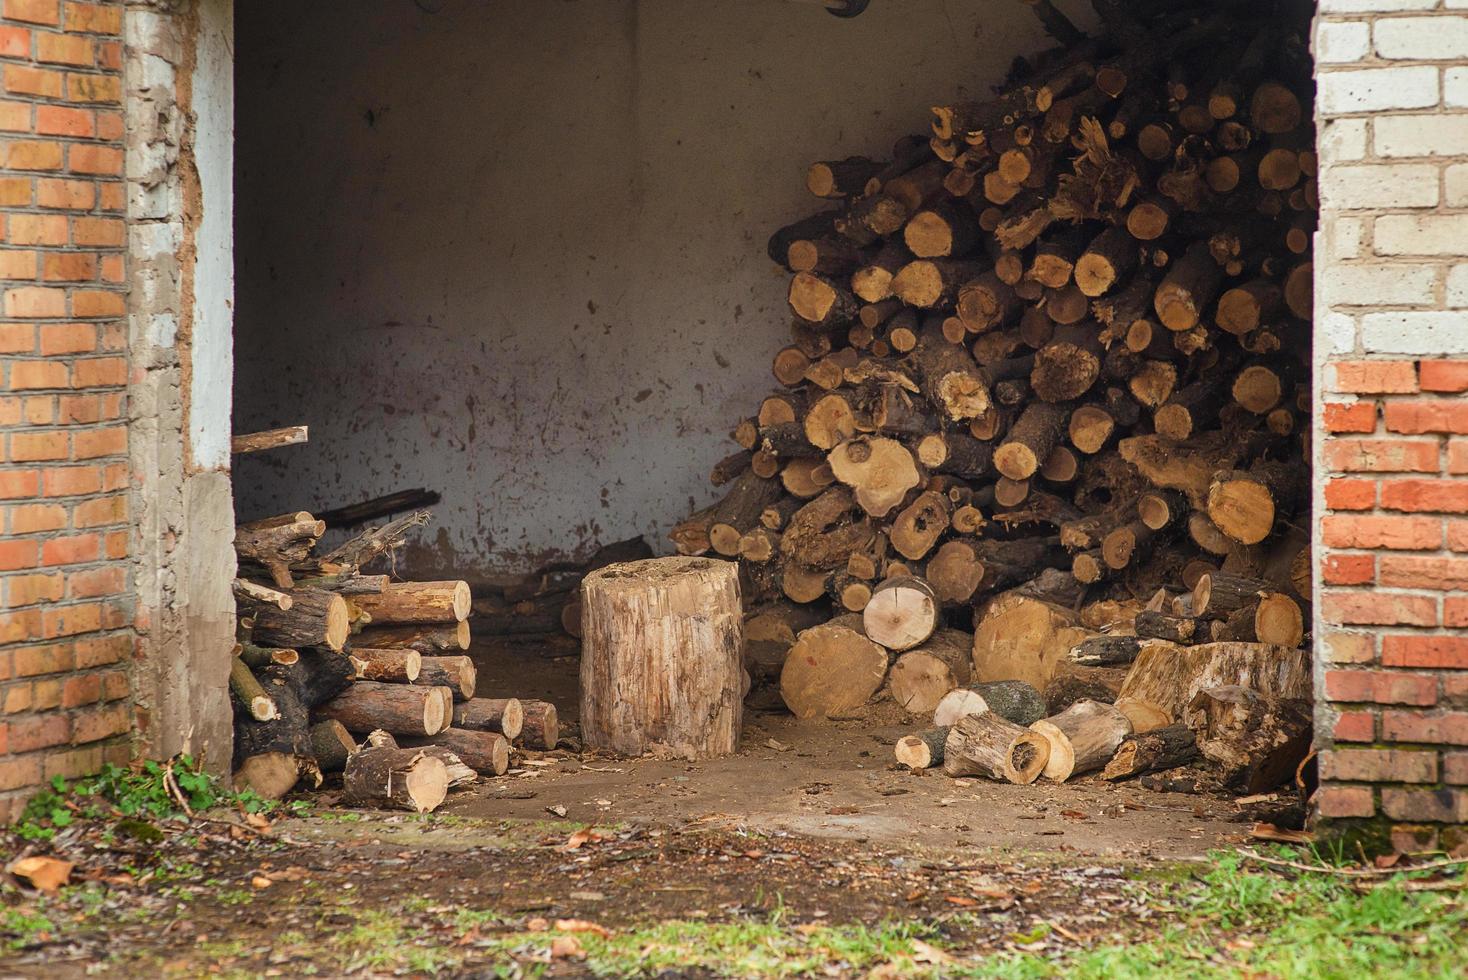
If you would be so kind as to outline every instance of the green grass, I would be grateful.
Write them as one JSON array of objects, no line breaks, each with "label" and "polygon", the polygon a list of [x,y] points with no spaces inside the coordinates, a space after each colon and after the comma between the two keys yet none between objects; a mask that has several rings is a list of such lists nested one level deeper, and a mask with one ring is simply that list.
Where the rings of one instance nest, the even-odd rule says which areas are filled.
[{"label": "green grass", "polygon": [[[974,953],[965,938],[983,932],[983,920],[961,913],[938,920],[909,919],[870,924],[796,924],[782,904],[758,917],[728,923],[689,919],[654,923],[605,935],[575,932],[590,972],[607,977],[651,977],[663,970],[701,968],[717,976],[774,977],[863,976],[880,966],[879,976],[911,978],[966,977],[1030,980],[1059,977],[1104,980],[1166,976],[1237,978],[1264,975],[1282,980],[1445,977],[1462,975],[1462,937],[1468,936],[1468,891],[1407,891],[1404,874],[1373,890],[1357,891],[1348,878],[1310,872],[1291,879],[1248,867],[1237,854],[1214,854],[1206,872],[1187,878],[1149,875],[1128,887],[1155,912],[1152,927],[1129,938],[1118,936],[1090,948],[1052,946],[1044,952]],[[224,977],[250,976],[252,949],[290,950],[292,968],[324,975],[356,972],[431,976],[464,970],[487,976],[542,976],[556,931],[526,931],[523,917],[491,908],[444,908],[438,899],[409,893],[390,903],[362,906],[355,897],[311,893],[320,917],[318,927],[269,938],[224,937],[164,963],[152,950],[118,951],[111,965],[128,976],[142,969],[158,975],[193,976],[214,968]],[[0,948],[15,950],[58,928],[76,928],[90,915],[105,915],[100,902],[43,900],[0,917]],[[1042,915],[1019,918],[1009,939],[1018,946],[1055,936]],[[197,898],[229,908],[251,903],[249,891],[220,889]],[[350,915],[350,926],[326,925],[327,918]],[[1066,923],[1063,907],[1054,921]]]}]

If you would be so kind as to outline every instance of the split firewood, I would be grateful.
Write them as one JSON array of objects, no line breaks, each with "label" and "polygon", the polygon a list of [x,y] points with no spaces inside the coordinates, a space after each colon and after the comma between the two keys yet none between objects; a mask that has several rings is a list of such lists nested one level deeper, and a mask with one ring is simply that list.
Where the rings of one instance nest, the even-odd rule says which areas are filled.
[{"label": "split firewood", "polygon": [[231,442],[231,453],[236,455],[251,453],[288,446],[307,443],[309,431],[307,426],[299,425],[233,436]]},{"label": "split firewood", "polygon": [[1135,660],[1141,648],[1142,640],[1136,635],[1101,635],[1087,638],[1071,649],[1067,657],[1071,663],[1083,666],[1104,666],[1129,665]]},{"label": "split firewood", "polygon": [[288,611],[293,601],[290,595],[243,579],[235,579],[233,583],[233,590],[237,599],[244,603],[268,603],[283,611]]},{"label": "split firewood", "polygon": [[1044,736],[1005,720],[992,712],[982,714],[970,714],[958,720],[948,732],[943,751],[943,769],[947,775],[955,777],[979,775],[991,779],[1025,785],[1034,782],[1048,762],[1049,744]]},{"label": "split firewood", "polygon": [[1090,631],[1078,625],[1077,615],[1070,610],[1016,593],[1008,593],[991,602],[976,626],[974,648],[975,678],[982,681],[1021,680],[1037,690],[1043,690],[1062,670],[1072,648],[1090,636]]}]

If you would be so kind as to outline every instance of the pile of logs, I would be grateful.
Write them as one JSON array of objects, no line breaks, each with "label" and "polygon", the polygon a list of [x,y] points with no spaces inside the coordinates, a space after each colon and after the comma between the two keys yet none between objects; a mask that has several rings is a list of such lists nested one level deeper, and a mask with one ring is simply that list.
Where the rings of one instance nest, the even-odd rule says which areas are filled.
[{"label": "pile of logs", "polygon": [[559,736],[556,707],[544,701],[476,697],[475,667],[468,656],[471,592],[464,581],[411,582],[363,572],[372,562],[389,557],[409,530],[427,522],[427,512],[417,512],[363,532],[324,555],[316,550],[326,522],[304,512],[239,525],[235,540],[240,576],[235,583],[239,627],[230,683],[235,705],[235,783],[268,799],[279,798],[302,781],[319,787],[324,772],[343,771],[344,801],[430,811],[442,802],[448,789],[507,772],[512,742],[536,751],[553,749]]},{"label": "pile of logs", "polygon": [[[1307,4],[1242,0],[1221,4],[1094,1],[1102,29],[1088,37],[1044,0],[1026,0],[1061,46],[1017,65],[994,99],[935,107],[929,135],[899,139],[885,162],[856,157],[813,164],[806,186],[831,206],[774,233],[767,250],[790,274],[791,342],[773,358],[778,389],[732,432],[740,448],[713,468],[724,499],[678,523],[670,536],[680,554],[738,558],[747,607],[748,669],[800,717],[844,717],[883,691],[920,716],[960,689],[974,710],[952,709],[945,730],[914,735],[898,752],[1003,779],[1058,778],[1110,766],[1133,774],[1201,757],[1248,786],[1276,774],[1265,740],[1298,747],[1309,690],[1304,644],[1310,597],[1308,438],[1312,241],[1317,205]],[[1013,710],[995,708],[984,685],[1026,684]]]}]

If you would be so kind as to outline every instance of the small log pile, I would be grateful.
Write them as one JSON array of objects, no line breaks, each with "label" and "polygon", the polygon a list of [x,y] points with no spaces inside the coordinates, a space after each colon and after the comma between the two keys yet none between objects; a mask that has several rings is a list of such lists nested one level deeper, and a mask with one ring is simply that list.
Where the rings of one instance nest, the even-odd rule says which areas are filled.
[{"label": "small log pile", "polygon": [[507,772],[513,742],[537,751],[553,749],[559,736],[555,707],[545,702],[477,697],[475,667],[468,656],[471,592],[464,581],[413,582],[365,571],[373,562],[391,557],[408,531],[427,522],[429,514],[420,511],[366,530],[330,552],[317,551],[326,524],[305,512],[240,525],[236,535],[238,632],[230,679],[235,709],[235,783],[271,800],[280,797],[300,783],[319,787],[326,772],[342,771],[345,801],[426,811],[439,806],[449,789]]},{"label": "small log pile", "polygon": [[[1102,27],[1089,37],[1043,0],[1029,4],[1061,46],[1018,63],[992,100],[935,106],[928,135],[899,139],[889,160],[850,158],[813,164],[806,186],[831,206],[774,233],[767,250],[790,274],[791,342],[773,358],[778,389],[732,431],[739,448],[713,468],[724,498],[678,523],[670,536],[679,553],[738,559],[747,610],[747,666],[755,686],[778,684],[782,701],[800,718],[844,717],[881,692],[924,716],[949,699],[946,724],[903,741],[898,753],[965,774],[1060,779],[1109,767],[1131,775],[1202,758],[1252,786],[1277,770],[1237,757],[1241,716],[1288,729],[1239,751],[1298,745],[1296,701],[1310,697],[1303,652],[1310,598],[1308,439],[1312,240],[1317,208],[1307,3],[1093,3]],[[974,709],[994,682],[1022,683],[1044,715]],[[1245,685],[1262,703],[1210,702],[1228,685]]]}]

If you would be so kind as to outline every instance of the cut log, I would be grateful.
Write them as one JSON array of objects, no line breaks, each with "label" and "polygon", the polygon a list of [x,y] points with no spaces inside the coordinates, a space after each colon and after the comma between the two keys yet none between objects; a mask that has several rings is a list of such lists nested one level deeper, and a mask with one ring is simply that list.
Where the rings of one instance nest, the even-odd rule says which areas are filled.
[{"label": "cut log", "polygon": [[979,775],[991,779],[1027,785],[1033,782],[1044,768],[1048,759],[1049,745],[1043,736],[1007,721],[993,713],[966,715],[952,726],[945,741],[943,767],[945,774],[955,777]]},{"label": "cut log", "polygon": [[404,746],[416,747],[436,746],[453,753],[465,765],[480,775],[491,776],[502,776],[508,769],[510,753],[510,742],[504,735],[487,731],[454,728],[450,728],[430,738],[403,738]]},{"label": "cut log", "polygon": [[898,512],[888,531],[888,538],[894,550],[906,558],[915,560],[925,557],[949,526],[950,505],[947,496],[935,491],[926,491],[916,497],[912,503]]},{"label": "cut log", "polygon": [[1210,253],[1206,242],[1195,242],[1170,269],[1158,287],[1154,299],[1154,308],[1161,322],[1173,332],[1188,330],[1199,323],[1204,309],[1212,300],[1223,278],[1223,272]]},{"label": "cut log", "polygon": [[231,453],[236,455],[251,453],[288,446],[303,444],[308,441],[308,426],[298,425],[233,436],[231,442]]},{"label": "cut log", "polygon": [[931,403],[942,412],[945,418],[952,421],[962,421],[982,416],[992,409],[993,404],[986,375],[965,347],[946,341],[941,332],[925,328],[911,359],[921,379],[923,392]]},{"label": "cut log", "polygon": [[390,649],[359,647],[354,645],[349,653],[357,679],[401,683],[413,683],[421,675],[422,655],[411,649]]},{"label": "cut log", "polygon": [[323,590],[311,589],[296,589],[291,592],[292,604],[290,609],[283,610],[273,605],[262,605],[256,612],[252,640],[262,646],[297,649],[310,646],[323,646],[335,651],[341,651],[349,634],[349,614],[346,602],[341,596]]},{"label": "cut log", "polygon": [[[940,546],[928,563],[925,576],[939,602],[945,605],[967,603],[972,597],[985,577],[985,567],[972,543],[961,540],[949,540]],[[954,531],[965,531],[960,524],[960,517],[965,507],[954,513],[953,525]],[[966,522],[967,534],[979,530],[979,525],[967,526],[973,522]],[[978,515],[977,508],[965,508]],[[977,516],[977,521],[981,522],[983,517]]]},{"label": "cut log", "polygon": [[1312,692],[1311,657],[1307,651],[1256,644],[1233,642],[1208,643],[1191,646],[1178,646],[1163,642],[1156,642],[1144,646],[1132,667],[1118,699],[1118,707],[1127,699],[1152,705],[1168,716],[1167,725],[1183,719],[1183,710],[1197,693],[1206,688],[1232,684],[1248,687],[1263,695],[1291,699],[1308,699]]},{"label": "cut log", "polygon": [[791,649],[781,671],[780,693],[787,706],[798,719],[827,718],[849,716],[869,700],[881,686],[887,673],[888,655],[883,649],[860,632],[858,619],[851,615],[802,631]]},{"label": "cut log", "polygon": [[1115,781],[1189,765],[1196,760],[1199,755],[1194,734],[1186,725],[1177,724],[1149,732],[1132,735],[1125,739],[1100,774],[1104,780]]},{"label": "cut log", "polygon": [[240,644],[239,658],[248,666],[253,669],[259,669],[273,664],[287,666],[298,662],[300,653],[296,650],[281,648],[261,647],[248,643]]},{"label": "cut log", "polygon": [[1145,610],[1138,614],[1134,622],[1134,628],[1138,637],[1149,639],[1158,639],[1178,644],[1189,644],[1203,641],[1208,638],[1200,627],[1198,620],[1190,616],[1181,616],[1157,611]]},{"label": "cut log", "polygon": [[326,528],[325,524],[306,512],[296,512],[241,524],[236,527],[234,543],[236,553],[243,561],[256,563],[269,573],[277,588],[288,589],[293,585],[291,566],[307,558]]},{"label": "cut log", "polygon": [[448,726],[449,718],[445,711],[442,689],[366,681],[359,681],[332,700],[317,707],[316,713],[319,717],[338,720],[352,732],[365,732],[378,729],[394,734],[427,736],[436,734]]},{"label": "cut log", "polygon": [[[559,741],[559,725],[557,708],[551,702],[527,699],[521,701],[523,716],[523,725],[520,736],[522,744],[527,748],[542,751],[554,750]],[[736,698],[741,695],[737,686],[734,693]]]},{"label": "cut log", "polygon": [[1069,650],[1092,634],[1079,626],[1075,612],[1015,593],[1008,593],[992,602],[977,624],[973,650],[975,679],[982,681],[1019,680],[1038,690],[1043,690],[1067,662]]},{"label": "cut log", "polygon": [[936,631],[940,617],[940,606],[932,587],[923,579],[912,576],[901,576],[887,579],[876,586],[862,614],[862,623],[865,637],[888,650],[899,652],[911,649],[925,642]]},{"label": "cut log", "polygon": [[931,713],[947,693],[968,683],[971,675],[971,658],[972,636],[956,630],[939,630],[919,647],[909,650],[898,657],[891,669],[889,683],[894,700],[909,713],[923,715]]},{"label": "cut log", "polygon": [[406,748],[369,747],[356,752],[347,760],[343,780],[343,801],[352,804],[367,804],[405,809],[420,813],[432,812],[442,803],[448,792],[450,777],[445,763],[420,749]]},{"label": "cut log", "polygon": [[468,649],[470,642],[470,626],[466,621],[450,625],[432,626],[404,626],[368,627],[359,633],[354,642],[365,647],[382,648],[408,648],[425,655]]},{"label": "cut log", "polygon": [[1312,728],[1310,706],[1306,699],[1266,696],[1240,685],[1222,685],[1199,690],[1188,703],[1188,724],[1197,736],[1199,752],[1221,769],[1224,783],[1250,794],[1265,792],[1290,780],[1310,749]]},{"label": "cut log", "polygon": [[242,579],[235,579],[233,583],[234,594],[241,604],[268,603],[283,611],[289,610],[293,602],[291,595]]},{"label": "cut log", "polygon": [[276,705],[246,664],[238,656],[232,659],[229,682],[231,690],[243,708],[255,721],[262,722],[272,721],[280,716]]},{"label": "cut log", "polygon": [[943,727],[926,730],[902,737],[896,743],[894,753],[897,762],[914,770],[923,770],[941,765],[943,761],[944,746],[950,729]]},{"label": "cut log", "polygon": [[520,736],[523,729],[525,716],[522,702],[514,698],[495,699],[487,698],[476,698],[454,705],[452,711],[452,728],[498,733],[512,741]]},{"label": "cut log", "polygon": [[[631,757],[660,747],[689,759],[721,756],[736,750],[742,719],[742,620],[736,564],[696,558],[666,558],[611,565],[589,574],[582,582],[583,628],[580,720],[585,746]],[[527,704],[527,728],[533,727],[531,705]]]},{"label": "cut log", "polygon": [[1220,530],[1234,540],[1247,545],[1259,544],[1273,529],[1277,515],[1290,513],[1301,498],[1306,480],[1303,466],[1284,462],[1260,462],[1248,471],[1228,471],[1217,474],[1210,483],[1207,496],[1207,514]]},{"label": "cut log", "polygon": [[1125,738],[1132,733],[1132,726],[1126,716],[1112,705],[1085,699],[1076,703],[1058,715],[1032,723],[1030,729],[1044,737],[1050,746],[1043,773],[1046,778],[1059,782],[1103,767],[1113,756]]},{"label": "cut log", "polygon": [[833,449],[828,457],[829,466],[836,479],[853,489],[857,503],[872,517],[884,517],[903,500],[908,491],[919,484],[920,477],[911,452],[898,441],[883,437],[860,437],[844,442]]},{"label": "cut log", "polygon": [[934,709],[934,725],[951,725],[964,715],[992,711],[1006,720],[1024,727],[1047,715],[1046,703],[1038,691],[1030,685],[1020,681],[1000,681],[974,684],[948,692]]},{"label": "cut log", "polygon": [[374,624],[430,624],[463,622],[468,618],[472,603],[470,589],[465,581],[443,581],[439,582],[402,582],[392,583],[380,593],[353,597],[353,602],[371,617]]},{"label": "cut log", "polygon": [[[1062,713],[1080,701],[1089,700],[1110,704],[1115,701],[1115,689],[1102,679],[1077,672],[1068,672],[1059,675],[1048,685],[1043,693],[1044,713],[1033,721]],[[1095,668],[1099,670],[1114,670],[1123,675],[1112,682],[1118,689],[1126,671],[1115,668]]]},{"label": "cut log", "polygon": [[310,750],[321,772],[333,772],[340,771],[344,768],[349,757],[358,750],[358,745],[344,726],[339,721],[328,719],[315,724],[309,729]]},{"label": "cut log", "polygon": [[1116,635],[1099,635],[1085,639],[1070,650],[1068,658],[1071,663],[1081,666],[1109,666],[1128,665],[1134,662],[1141,648],[1142,641],[1138,636]]},{"label": "cut log", "polygon": [[477,674],[473,661],[467,656],[422,657],[419,676],[411,683],[435,687],[446,687],[452,691],[455,702],[469,701],[474,697]]},{"label": "cut log", "polygon": [[1041,464],[1060,441],[1068,420],[1066,411],[1061,407],[1043,402],[1034,402],[1027,406],[994,454],[994,465],[1002,475],[1012,480],[1027,480],[1039,470]]}]

